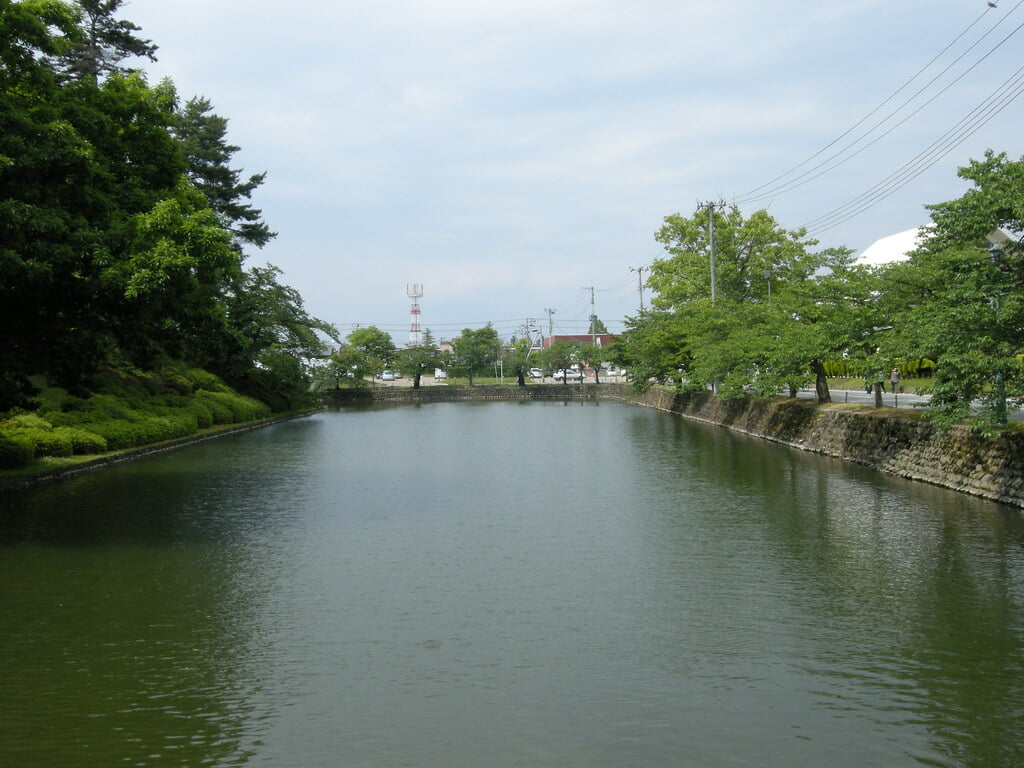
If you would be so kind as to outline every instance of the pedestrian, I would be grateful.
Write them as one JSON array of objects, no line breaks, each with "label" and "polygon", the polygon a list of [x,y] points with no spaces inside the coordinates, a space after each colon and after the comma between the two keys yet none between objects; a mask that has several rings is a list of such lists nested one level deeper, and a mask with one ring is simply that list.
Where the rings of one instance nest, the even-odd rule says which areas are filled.
[{"label": "pedestrian", "polygon": [[892,388],[892,392],[897,395],[899,391],[900,372],[898,367],[893,367],[890,376],[890,380]]}]

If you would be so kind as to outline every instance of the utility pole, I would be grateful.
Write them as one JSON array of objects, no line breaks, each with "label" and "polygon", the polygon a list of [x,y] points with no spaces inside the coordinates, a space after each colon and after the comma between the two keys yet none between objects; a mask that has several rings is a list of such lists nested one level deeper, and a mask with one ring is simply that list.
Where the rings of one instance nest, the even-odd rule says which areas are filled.
[{"label": "utility pole", "polygon": [[553,322],[552,317],[556,310],[551,308],[547,308],[543,311],[546,312],[548,316],[549,332],[548,339],[553,335]]},{"label": "utility pole", "polygon": [[638,272],[638,287],[640,302],[640,309],[642,313],[644,311],[643,288],[643,281],[642,274],[644,270],[650,270],[650,266],[640,266],[635,268],[630,267],[630,272]]},{"label": "utility pole", "polygon": [[716,207],[720,208],[724,208],[725,203],[706,202],[698,207],[708,209],[709,218],[708,221],[708,232],[710,259],[710,275],[711,303],[713,307],[716,303],[717,289],[717,268],[715,242],[714,212]]},{"label": "utility pole", "polygon": [[595,346],[597,342],[596,324],[597,318],[595,310],[594,287],[584,287],[584,289],[590,291],[591,299],[591,305],[590,322],[591,328],[592,342]]}]

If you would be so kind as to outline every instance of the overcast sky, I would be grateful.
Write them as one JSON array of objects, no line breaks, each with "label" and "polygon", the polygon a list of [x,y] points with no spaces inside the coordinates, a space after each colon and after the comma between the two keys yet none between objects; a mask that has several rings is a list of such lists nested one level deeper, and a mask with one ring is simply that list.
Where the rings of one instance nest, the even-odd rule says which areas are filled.
[{"label": "overcast sky", "polygon": [[[959,197],[966,189],[955,170],[988,148],[1021,157],[1024,100],[998,90],[1024,62],[1021,0],[1002,0],[991,10],[985,0],[875,0],[695,2],[676,0],[129,0],[120,13],[158,45],[158,62],[144,64],[151,82],[170,76],[183,99],[204,95],[229,122],[229,141],[242,147],[234,166],[269,175],[253,199],[279,237],[249,258],[249,264],[275,263],[302,294],[309,311],[349,332],[354,324],[377,324],[403,345],[409,336],[408,283],[423,284],[421,325],[443,339],[490,321],[506,337],[531,318],[547,332],[549,308],[556,333],[586,332],[592,287],[597,314],[614,332],[639,306],[637,271],[664,253],[652,236],[669,213],[691,215],[701,200],[747,200],[750,190],[795,179],[797,187],[740,206],[746,215],[764,206],[788,229],[813,223],[895,176],[899,189],[865,211],[810,227],[824,245],[864,250],[873,240],[928,222],[924,205]],[[865,133],[849,163],[815,167]],[[875,109],[952,43],[947,52],[875,113]],[[961,133],[966,139],[937,160],[953,138]]]}]

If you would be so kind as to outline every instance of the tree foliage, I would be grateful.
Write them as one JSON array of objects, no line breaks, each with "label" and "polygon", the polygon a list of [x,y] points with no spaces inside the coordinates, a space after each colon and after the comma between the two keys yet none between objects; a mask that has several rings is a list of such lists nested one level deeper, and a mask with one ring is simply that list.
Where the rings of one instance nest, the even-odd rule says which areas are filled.
[{"label": "tree foliage", "polygon": [[931,388],[933,415],[945,426],[971,415],[979,426],[988,431],[1005,421],[1006,406],[1024,401],[1024,371],[1017,355],[1024,350],[1024,248],[1020,242],[1024,227],[1024,159],[1010,162],[1005,154],[986,153],[983,160],[973,162],[960,170],[960,176],[973,184],[959,199],[929,206],[933,220],[925,238],[908,260],[880,270],[880,277],[889,288],[885,297],[891,326],[881,343],[884,354],[896,358],[928,358],[936,361]]},{"label": "tree foliage", "polygon": [[531,360],[532,346],[529,338],[515,339],[510,348],[506,350],[503,359],[503,370],[505,374],[516,378],[518,386],[525,386],[528,373],[533,364]]},{"label": "tree foliage", "polygon": [[452,341],[452,369],[457,375],[466,377],[472,386],[474,376],[486,373],[497,359],[501,348],[501,343],[497,333],[491,325],[487,325],[477,329],[463,329],[459,337]]},{"label": "tree foliage", "polygon": [[212,112],[212,106],[208,99],[196,97],[189,100],[177,114],[173,129],[185,155],[189,181],[205,195],[211,208],[216,212],[222,225],[231,231],[239,248],[246,244],[261,247],[276,235],[262,220],[260,211],[247,202],[255,191],[265,180],[266,173],[256,173],[243,180],[241,170],[229,167],[232,157],[241,148],[226,142],[228,120]]},{"label": "tree foliage", "polygon": [[411,378],[413,382],[413,388],[420,388],[422,375],[431,371],[441,365],[442,357],[439,349],[424,344],[406,348],[399,351],[396,355],[396,367],[402,374]]},{"label": "tree foliage", "polygon": [[58,68],[69,76],[98,82],[101,76],[112,74],[126,75],[131,70],[122,66],[124,59],[139,57],[155,61],[156,44],[135,35],[141,29],[130,21],[114,18],[125,0],[78,0],[74,4],[78,12],[81,33],[76,41],[65,50],[58,60]]},{"label": "tree foliage", "polygon": [[328,330],[326,324],[304,314],[298,294],[277,283],[277,273],[243,270],[243,245],[261,245],[271,235],[246,199],[263,179],[262,173],[245,180],[227,165],[235,148],[225,140],[226,122],[208,114],[208,102],[193,102],[179,114],[177,91],[169,80],[151,86],[142,72],[123,65],[130,57],[152,58],[156,48],[132,23],[118,18],[122,0],[84,0],[73,4],[50,0],[0,1],[0,247],[0,410],[28,403],[35,375],[76,392],[86,390],[106,362],[117,360],[144,367],[169,357],[213,368],[244,383],[291,369],[273,388],[287,378],[291,392],[304,391],[302,355],[312,349],[311,336]]},{"label": "tree foliage", "polygon": [[[553,373],[569,369],[580,360],[580,345],[578,341],[561,339],[553,341],[542,351],[541,356],[546,372]],[[562,379],[562,383],[566,384],[569,377],[567,376]]]},{"label": "tree foliage", "polygon": [[825,371],[831,361],[847,356],[858,360],[869,382],[892,367],[915,367],[924,360],[933,371],[930,416],[946,427],[968,416],[984,430],[993,430],[1006,420],[1006,408],[1024,402],[1024,294],[1024,194],[1024,160],[1012,161],[1003,154],[988,153],[959,171],[972,186],[958,199],[928,206],[932,220],[924,239],[908,260],[878,268],[853,265],[847,248],[821,248],[801,230],[785,231],[764,210],[745,217],[734,207],[715,215],[715,291],[712,287],[708,206],[702,206],[691,217],[669,216],[655,238],[664,245],[667,256],[653,263],[648,284],[655,292],[651,309],[626,320],[627,331],[612,353],[614,361],[630,369],[638,387],[654,381],[717,390],[720,395],[773,394],[814,382],[820,401],[830,400]]},{"label": "tree foliage", "polygon": [[849,251],[841,248],[814,249],[818,241],[807,239],[803,230],[787,231],[763,210],[745,218],[735,206],[713,217],[715,270],[711,270],[711,209],[703,206],[690,217],[670,215],[656,236],[669,254],[653,264],[648,284],[655,292],[651,310],[628,320],[626,336],[614,358],[631,369],[640,387],[652,381],[675,382],[680,386],[715,387],[722,395],[776,391],[781,386],[792,387],[813,376],[822,401],[830,399],[823,364],[829,353],[845,348],[856,329],[850,322],[850,304],[834,294],[834,276],[848,267]]}]

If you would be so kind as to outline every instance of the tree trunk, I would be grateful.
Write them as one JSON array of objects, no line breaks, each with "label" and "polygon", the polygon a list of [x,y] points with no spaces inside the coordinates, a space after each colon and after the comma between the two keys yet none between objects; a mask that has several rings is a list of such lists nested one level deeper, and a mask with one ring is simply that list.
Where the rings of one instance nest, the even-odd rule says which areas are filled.
[{"label": "tree trunk", "polygon": [[818,403],[828,403],[832,402],[827,380],[827,376],[822,362],[818,360],[814,360],[811,364],[811,368],[815,375],[815,388]]},{"label": "tree trunk", "polygon": [[873,386],[874,398],[874,407],[879,408],[883,407],[882,388],[882,382],[875,382]]},{"label": "tree trunk", "polygon": [[517,386],[524,387],[525,385],[525,375],[521,370],[517,376]]},{"label": "tree trunk", "polygon": [[414,376],[413,383],[413,389],[417,389],[420,388],[421,373],[417,372]]}]

